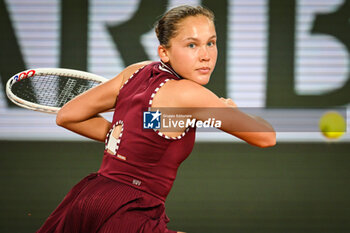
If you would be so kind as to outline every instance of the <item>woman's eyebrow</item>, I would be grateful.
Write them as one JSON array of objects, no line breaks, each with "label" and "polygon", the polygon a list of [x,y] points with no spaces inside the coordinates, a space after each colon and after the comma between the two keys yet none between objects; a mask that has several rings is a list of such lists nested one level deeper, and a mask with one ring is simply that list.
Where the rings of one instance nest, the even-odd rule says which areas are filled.
[{"label": "woman's eyebrow", "polygon": [[[194,37],[188,37],[183,40],[188,40],[199,41],[199,39]],[[208,40],[209,40],[213,39],[217,37],[216,35],[212,35]]]}]

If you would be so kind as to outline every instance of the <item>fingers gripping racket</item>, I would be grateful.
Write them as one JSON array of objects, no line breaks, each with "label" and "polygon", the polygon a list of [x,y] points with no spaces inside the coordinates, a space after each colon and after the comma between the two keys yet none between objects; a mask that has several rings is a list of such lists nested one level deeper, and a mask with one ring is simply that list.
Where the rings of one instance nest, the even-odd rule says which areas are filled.
[{"label": "fingers gripping racket", "polygon": [[90,73],[76,70],[59,68],[40,68],[23,71],[15,75],[9,79],[6,85],[6,93],[9,99],[18,106],[32,110],[48,113],[57,113],[62,106],[73,98],[90,89],[108,80],[106,78]]}]

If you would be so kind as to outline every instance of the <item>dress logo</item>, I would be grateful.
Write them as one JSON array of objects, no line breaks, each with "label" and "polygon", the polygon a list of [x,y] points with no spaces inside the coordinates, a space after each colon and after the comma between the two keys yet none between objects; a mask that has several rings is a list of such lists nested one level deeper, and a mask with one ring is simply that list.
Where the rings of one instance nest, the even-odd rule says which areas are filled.
[{"label": "dress logo", "polygon": [[137,185],[135,186],[140,186],[141,185],[141,181],[136,179],[133,179],[132,184]]}]

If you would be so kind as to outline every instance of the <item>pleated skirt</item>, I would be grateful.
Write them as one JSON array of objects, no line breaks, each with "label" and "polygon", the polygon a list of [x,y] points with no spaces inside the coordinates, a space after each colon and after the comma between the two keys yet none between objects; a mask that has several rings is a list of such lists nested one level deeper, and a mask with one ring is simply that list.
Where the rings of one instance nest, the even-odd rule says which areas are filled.
[{"label": "pleated skirt", "polygon": [[36,233],[176,233],[176,231],[168,230],[166,226],[169,220],[165,213],[164,202],[153,196],[130,186],[95,173],[88,176],[74,186],[61,203]]}]

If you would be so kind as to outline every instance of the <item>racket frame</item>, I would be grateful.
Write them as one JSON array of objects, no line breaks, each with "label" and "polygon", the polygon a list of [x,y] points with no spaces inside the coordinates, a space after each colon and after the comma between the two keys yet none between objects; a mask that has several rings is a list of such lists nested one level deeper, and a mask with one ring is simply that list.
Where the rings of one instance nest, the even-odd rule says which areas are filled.
[{"label": "racket frame", "polygon": [[84,80],[90,80],[102,83],[108,81],[108,79],[98,75],[83,71],[76,70],[72,69],[60,68],[39,68],[35,69],[29,69],[18,73],[14,75],[7,81],[6,86],[6,94],[9,99],[15,104],[21,107],[36,111],[48,113],[55,114],[60,110],[60,107],[47,106],[30,102],[19,97],[12,93],[11,88],[15,82],[19,82],[24,79],[30,78],[35,75],[49,75],[66,76],[83,79]]}]

